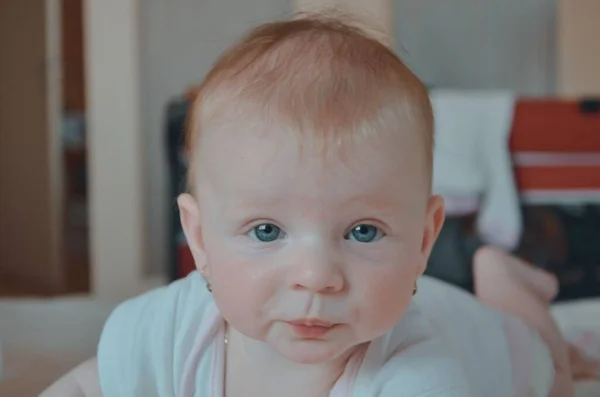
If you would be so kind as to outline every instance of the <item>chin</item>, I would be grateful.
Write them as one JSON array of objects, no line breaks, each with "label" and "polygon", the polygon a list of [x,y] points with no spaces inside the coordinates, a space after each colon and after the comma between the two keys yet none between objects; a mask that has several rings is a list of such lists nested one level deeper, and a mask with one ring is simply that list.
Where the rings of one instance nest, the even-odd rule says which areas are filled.
[{"label": "chin", "polygon": [[296,341],[281,347],[276,350],[288,360],[299,364],[312,365],[322,364],[336,359],[344,354],[347,350],[339,347],[328,341],[318,340],[306,340],[302,341]]}]

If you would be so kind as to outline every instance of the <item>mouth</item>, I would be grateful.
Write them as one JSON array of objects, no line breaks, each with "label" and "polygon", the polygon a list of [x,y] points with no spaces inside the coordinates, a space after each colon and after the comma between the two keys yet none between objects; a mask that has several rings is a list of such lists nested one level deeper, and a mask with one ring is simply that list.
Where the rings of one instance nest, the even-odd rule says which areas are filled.
[{"label": "mouth", "polygon": [[293,332],[299,337],[305,339],[316,339],[321,338],[325,336],[333,329],[338,325],[333,323],[318,319],[314,319],[301,319],[287,322],[291,327]]},{"label": "mouth", "polygon": [[300,319],[287,322],[290,324],[296,326],[321,327],[329,328],[335,325],[336,324],[315,318],[307,318],[305,319]]}]

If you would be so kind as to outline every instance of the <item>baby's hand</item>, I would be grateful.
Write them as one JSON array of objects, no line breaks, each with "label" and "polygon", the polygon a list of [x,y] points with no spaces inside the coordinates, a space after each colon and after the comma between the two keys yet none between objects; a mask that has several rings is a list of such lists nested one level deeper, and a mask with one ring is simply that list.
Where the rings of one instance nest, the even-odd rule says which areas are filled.
[{"label": "baby's hand", "polygon": [[39,397],[103,397],[100,387],[97,362],[97,358],[93,358],[76,367],[57,381],[42,393]]}]

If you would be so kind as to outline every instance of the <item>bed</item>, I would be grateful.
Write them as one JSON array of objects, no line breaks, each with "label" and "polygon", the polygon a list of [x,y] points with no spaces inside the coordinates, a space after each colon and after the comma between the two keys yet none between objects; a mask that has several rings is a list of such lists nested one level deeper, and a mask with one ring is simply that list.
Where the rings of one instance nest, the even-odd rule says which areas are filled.
[{"label": "bed", "polygon": [[[556,304],[553,308],[553,313],[559,325],[563,332],[567,337],[582,331],[594,331],[600,335],[600,298],[594,298]],[[576,387],[576,397],[596,397],[600,396],[600,382],[579,382]]]},{"label": "bed", "polygon": [[[80,297],[48,300],[0,300],[0,333],[4,355],[3,378],[0,382],[0,397],[26,397],[35,396],[55,379],[78,363],[93,355],[102,325],[116,303]],[[553,310],[560,325],[566,333],[584,329],[600,331],[600,299],[557,304]],[[586,382],[577,385],[577,397],[600,397],[600,383]]]},{"label": "bed", "polygon": [[39,300],[33,299],[0,299],[0,339],[3,362],[0,383],[0,397],[25,397],[36,396],[56,379],[78,363],[94,355],[94,351],[104,322],[117,303],[91,299],[84,297]]}]

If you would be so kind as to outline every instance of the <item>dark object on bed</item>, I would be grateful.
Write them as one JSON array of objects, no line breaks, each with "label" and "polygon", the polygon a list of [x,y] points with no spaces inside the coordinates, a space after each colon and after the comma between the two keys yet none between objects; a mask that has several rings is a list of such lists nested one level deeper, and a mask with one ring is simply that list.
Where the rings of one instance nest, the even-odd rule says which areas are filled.
[{"label": "dark object on bed", "polygon": [[524,207],[525,231],[517,254],[538,266],[556,274],[560,282],[561,288],[559,299],[572,299],[593,296],[600,296],[600,205],[565,205],[561,206],[534,206]]},{"label": "dark object on bed", "polygon": [[[560,290],[558,301],[600,296],[600,205],[589,205],[522,205],[524,230],[520,245],[515,251],[516,255],[539,267],[555,274],[559,278]],[[476,249],[483,244],[474,231],[474,216],[448,219],[432,252],[426,273],[472,292],[472,259]]]},{"label": "dark object on bed", "polygon": [[436,243],[433,248],[425,274],[445,281],[468,291],[473,292],[472,259],[477,248],[483,245],[475,230],[476,214],[465,216],[447,218]]},{"label": "dark object on bed", "polygon": [[580,101],[580,110],[585,114],[594,114],[600,112],[600,98],[596,98],[592,99],[585,99]]}]

